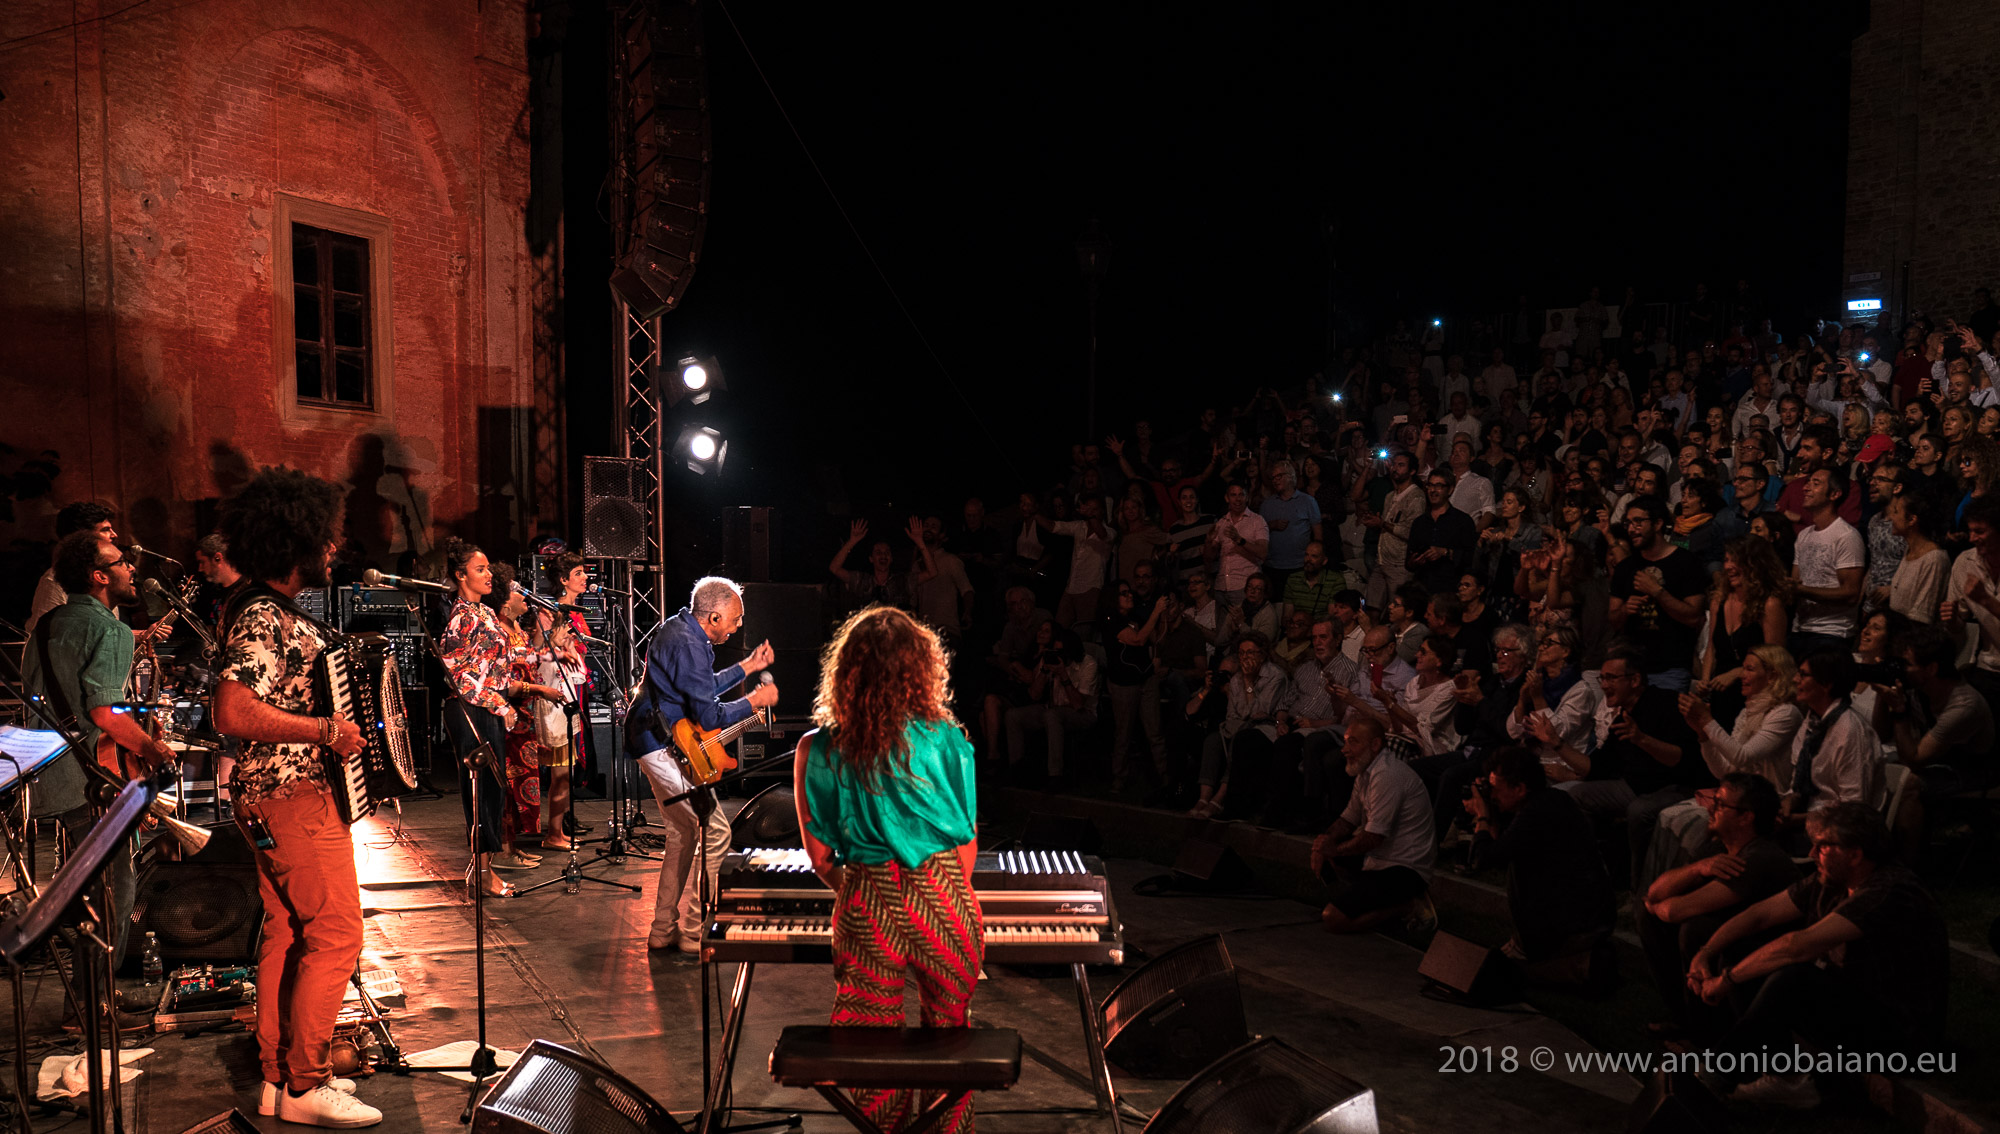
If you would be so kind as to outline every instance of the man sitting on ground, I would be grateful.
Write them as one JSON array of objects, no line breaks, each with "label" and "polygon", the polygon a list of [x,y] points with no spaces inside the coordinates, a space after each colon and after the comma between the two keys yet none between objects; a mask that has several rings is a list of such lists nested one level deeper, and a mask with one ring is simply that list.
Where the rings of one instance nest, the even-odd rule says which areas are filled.
[{"label": "man sitting on ground", "polygon": [[1979,692],[1961,679],[1955,662],[1959,644],[1948,632],[1934,625],[1917,625],[1891,646],[1904,665],[1904,681],[1877,694],[1872,721],[1880,740],[1896,744],[1898,757],[1922,774],[1927,797],[1949,794],[1966,786],[1982,786],[1993,782],[1995,727],[1990,708]]},{"label": "man sitting on ground", "polygon": [[1646,892],[1643,910],[1637,916],[1638,932],[1661,993],[1674,1012],[1676,1025],[1693,1033],[1708,1019],[1697,999],[1688,993],[1686,976],[1693,956],[1723,922],[1740,910],[1785,888],[1798,878],[1799,870],[1774,836],[1781,799],[1774,785],[1762,776],[1742,772],[1727,774],[1709,800],[1709,832],[1720,848],[1711,856],[1659,875]]},{"label": "man sitting on ground", "polygon": [[1616,912],[1612,887],[1589,818],[1567,794],[1549,786],[1538,755],[1523,746],[1508,746],[1492,754],[1467,806],[1475,818],[1471,861],[1475,869],[1507,868],[1509,909],[1515,932],[1502,950],[1507,956],[1553,972],[1544,963],[1587,959],[1608,941]]},{"label": "man sitting on ground", "polygon": [[1423,783],[1404,761],[1383,755],[1385,732],[1374,718],[1359,717],[1348,726],[1344,746],[1345,770],[1355,783],[1348,805],[1329,831],[1315,839],[1310,857],[1316,874],[1333,873],[1336,895],[1322,912],[1322,924],[1330,933],[1364,933],[1394,918],[1409,916],[1428,889],[1424,874],[1436,856],[1430,804]]},{"label": "man sitting on ground", "polygon": [[[1795,1032],[1824,1049],[1843,1048],[1851,1052],[1910,1053],[1938,1050],[1943,1041],[1950,966],[1948,936],[1940,910],[1915,873],[1890,861],[1888,829],[1873,807],[1848,801],[1813,812],[1806,818],[1817,872],[1735,915],[1692,958],[1687,982],[1708,1005],[1729,1001],[1741,1009],[1726,1045],[1737,1052],[1792,1050]],[[1732,1101],[1808,1110],[1819,1105],[1819,1094],[1808,1074],[1765,1074],[1743,1083],[1744,1075],[1722,1080]],[[1732,964],[1727,960],[1749,942],[1779,929],[1787,931]]]}]

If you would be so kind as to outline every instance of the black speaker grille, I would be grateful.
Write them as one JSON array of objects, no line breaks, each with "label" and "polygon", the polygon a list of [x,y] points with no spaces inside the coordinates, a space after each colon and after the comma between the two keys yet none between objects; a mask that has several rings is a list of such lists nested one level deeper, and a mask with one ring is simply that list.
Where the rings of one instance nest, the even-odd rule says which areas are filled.
[{"label": "black speaker grille", "polygon": [[1264,1038],[1239,1048],[1203,1071],[1179,1091],[1146,1126],[1146,1134],[1372,1134],[1378,1130],[1372,1091],[1275,1038]]},{"label": "black speaker grille", "polygon": [[746,803],[732,824],[732,849],[755,848],[803,848],[803,843],[797,819],[794,794],[788,783],[780,783],[765,789]]},{"label": "black speaker grille", "polygon": [[157,933],[163,956],[176,959],[231,959],[245,948],[240,940],[232,944],[232,938],[247,934],[262,912],[253,868],[216,868],[200,865],[163,863],[147,876],[144,929]]},{"label": "black speaker grille", "polygon": [[550,1134],[633,1134],[637,1132],[681,1134],[681,1126],[662,1108],[631,1083],[573,1051],[542,1041],[534,1042],[481,1104],[471,1127],[475,1134],[498,1134],[503,1131],[541,1131]]},{"label": "black speaker grille", "polygon": [[1128,1024],[1137,1019],[1153,1004],[1208,976],[1234,973],[1222,936],[1216,935],[1186,943],[1160,955],[1115,987],[1103,1003],[1104,1035],[1107,1045]]}]

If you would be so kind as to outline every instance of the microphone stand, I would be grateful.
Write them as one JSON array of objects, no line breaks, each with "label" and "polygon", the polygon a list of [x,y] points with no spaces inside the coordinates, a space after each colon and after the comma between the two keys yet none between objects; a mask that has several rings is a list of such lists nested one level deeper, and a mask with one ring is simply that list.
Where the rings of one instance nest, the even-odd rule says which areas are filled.
[{"label": "microphone stand", "polygon": [[[580,840],[568,831],[574,812],[576,781],[575,771],[579,764],[589,729],[588,713],[582,708],[576,687],[563,663],[556,661],[555,669],[567,700],[565,707],[565,728],[569,727],[581,717],[582,725],[577,731],[571,759],[571,787],[566,799],[564,816],[559,825],[569,841],[568,861],[560,875],[516,892],[518,896],[523,896],[562,882],[567,894],[579,894],[581,883],[586,881],[640,893],[642,887],[585,873],[578,859]],[[556,617],[563,617],[561,612],[550,609],[555,604],[549,604],[549,612]],[[614,803],[613,831],[617,829]],[[608,857],[600,853],[598,858]]]}]

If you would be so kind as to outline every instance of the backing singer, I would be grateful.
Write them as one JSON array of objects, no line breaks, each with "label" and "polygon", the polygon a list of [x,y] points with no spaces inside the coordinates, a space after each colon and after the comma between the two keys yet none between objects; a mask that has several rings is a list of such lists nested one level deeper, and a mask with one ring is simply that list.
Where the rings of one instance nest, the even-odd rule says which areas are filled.
[{"label": "backing singer", "polygon": [[[702,929],[701,888],[691,866],[695,859],[697,831],[706,834],[708,884],[712,890],[729,843],[729,824],[711,799],[683,800],[668,807],[664,801],[693,787],[673,747],[672,725],[685,718],[706,731],[723,728],[777,702],[776,684],[757,685],[747,696],[724,704],[721,693],[771,664],[774,654],[767,640],[741,662],[716,673],[713,647],[727,641],[741,627],[745,613],[741,589],[729,579],[705,576],[694,584],[689,605],[662,623],[648,652],[645,683],[629,720],[630,744],[662,810],[664,846],[648,949],[678,948],[685,953],[698,953]],[[705,803],[700,819],[691,803]]]},{"label": "backing singer", "polygon": [[216,730],[243,740],[230,789],[237,822],[255,850],[264,915],[258,962],[256,1035],[264,1083],[258,1112],[298,1124],[344,1128],[379,1124],[383,1113],[353,1097],[354,1082],[332,1076],[330,1045],[345,986],[355,970],[364,934],[351,837],[326,784],[320,748],[351,756],[364,746],[360,726],[346,718],[313,716],[315,665],[328,640],[291,602],[303,587],[328,585],[344,498],[337,486],[291,469],[265,469],[223,507],[219,523],[233,563],[252,583],[235,593],[223,620],[227,630],[214,712]]},{"label": "backing singer", "polygon": [[[983,926],[971,879],[977,851],[975,765],[971,743],[949,710],[948,659],[935,633],[899,608],[873,605],[849,617],[826,648],[814,712],[819,727],[800,738],[794,768],[796,806],[804,843],[815,871],[837,895],[832,933],[837,993],[831,1024],[901,1027],[905,968],[916,972],[923,1026],[965,1027],[981,961]],[[898,1130],[927,1104],[918,1092],[854,1091],[854,1102],[885,1131]],[[935,1129],[956,1134],[972,1130],[973,1114],[969,1095]]]}]

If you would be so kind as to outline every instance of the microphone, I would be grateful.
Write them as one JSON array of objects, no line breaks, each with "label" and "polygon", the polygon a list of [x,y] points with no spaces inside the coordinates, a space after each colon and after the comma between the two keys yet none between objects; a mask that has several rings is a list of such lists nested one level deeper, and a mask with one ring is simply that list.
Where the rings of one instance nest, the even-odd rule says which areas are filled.
[{"label": "microphone", "polygon": [[571,613],[590,613],[589,608],[560,602],[527,590],[517,581],[512,581],[510,585],[513,592],[520,595],[531,604],[547,610],[554,610]]},{"label": "microphone", "polygon": [[181,568],[182,564],[177,560],[146,548],[135,542],[127,545],[126,550],[136,556],[150,556],[162,562],[172,565],[177,568]]},{"label": "microphone", "polygon": [[375,568],[367,568],[362,574],[362,583],[372,586],[389,586],[406,591],[444,595],[452,595],[456,593],[455,588],[437,582],[382,573]]},{"label": "microphone", "polygon": [[589,646],[609,649],[613,643],[605,640],[593,637],[587,634],[574,634],[575,637]]},{"label": "microphone", "polygon": [[590,592],[616,595],[622,597],[629,597],[629,591],[608,587],[593,583],[588,588]]}]

